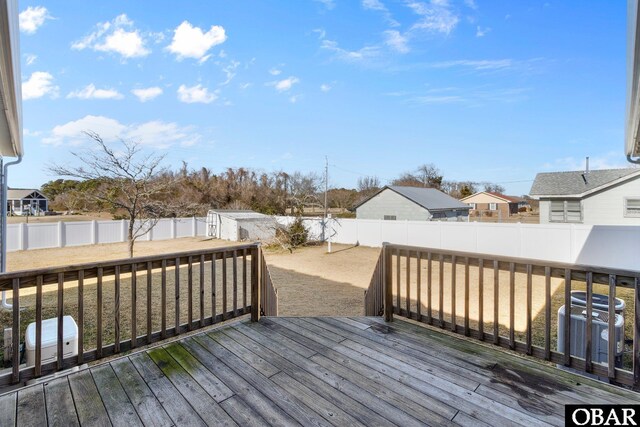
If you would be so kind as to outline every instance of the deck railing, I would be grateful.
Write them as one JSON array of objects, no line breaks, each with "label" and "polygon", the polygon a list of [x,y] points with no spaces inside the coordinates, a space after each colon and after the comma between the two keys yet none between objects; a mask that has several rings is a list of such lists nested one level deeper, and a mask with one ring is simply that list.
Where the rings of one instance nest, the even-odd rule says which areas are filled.
[{"label": "deck railing", "polygon": [[[0,387],[16,384],[60,370],[69,368],[126,351],[216,323],[250,313],[253,321],[259,319],[260,314],[277,315],[277,295],[271,282],[268,269],[259,244],[250,244],[86,264],[6,273],[0,274],[0,290],[7,290],[12,297],[13,310],[5,313],[4,324],[11,324],[12,336],[12,371],[0,375]],[[27,325],[35,321],[35,363],[28,367],[22,364],[20,348]],[[65,332],[63,319],[64,315],[71,315],[77,323],[78,331],[77,355],[64,357],[64,348],[69,339]],[[57,318],[55,345],[57,355],[55,360],[43,363],[43,350],[47,350],[50,337],[44,337],[43,322],[47,318]]]},{"label": "deck railing", "polygon": [[[446,329],[541,359],[606,378],[618,383],[640,387],[640,311],[639,272],[603,268],[435,249],[385,244],[382,251],[370,285],[365,294],[365,314],[370,315],[384,315],[386,320],[391,321],[394,314]],[[625,339],[608,339],[610,330],[620,329],[620,317],[615,315],[616,311],[622,313],[616,305],[616,296],[625,301],[623,332]],[[584,291],[586,298],[584,309],[572,300],[572,290]],[[608,296],[608,306],[596,308],[593,296],[596,292]],[[584,321],[584,336],[572,337],[572,322]],[[595,345],[605,344],[598,355],[606,354],[606,362],[597,363],[592,356]],[[565,311],[564,322],[559,322],[561,305],[574,308],[573,317],[570,309]],[[596,323],[607,331],[596,337]],[[584,358],[576,357],[577,353],[584,354]],[[582,339],[572,344],[572,338]],[[562,324],[562,331],[554,326]]]}]

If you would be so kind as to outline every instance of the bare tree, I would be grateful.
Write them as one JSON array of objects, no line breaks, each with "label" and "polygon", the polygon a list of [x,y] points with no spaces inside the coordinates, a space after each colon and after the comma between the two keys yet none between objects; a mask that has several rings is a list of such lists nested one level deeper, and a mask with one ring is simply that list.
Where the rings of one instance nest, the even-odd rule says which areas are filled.
[{"label": "bare tree", "polygon": [[319,205],[318,193],[322,180],[317,174],[313,173],[304,174],[300,172],[295,172],[288,177],[288,197],[292,212],[301,215],[304,211],[304,207],[316,204]]},{"label": "bare tree", "polygon": [[484,191],[488,192],[499,193],[504,193],[506,189],[502,186],[498,184],[488,183],[483,183],[484,187]]},{"label": "bare tree", "polygon": [[431,188],[440,189],[443,181],[443,177],[440,171],[432,164],[424,164],[416,168],[414,172],[404,172],[396,179],[392,181],[393,185]]},{"label": "bare tree", "polygon": [[106,204],[115,210],[124,211],[129,222],[127,236],[129,256],[133,257],[135,241],[155,226],[161,217],[176,214],[179,207],[171,205],[171,193],[174,188],[178,178],[164,170],[161,165],[164,156],[143,155],[139,143],[122,140],[119,149],[112,148],[95,132],[88,131],[84,133],[96,143],[98,148],[81,153],[72,153],[80,162],[82,166],[56,165],[49,166],[49,170],[56,175],[76,178],[83,180],[95,180],[100,183],[88,196],[100,203]]}]

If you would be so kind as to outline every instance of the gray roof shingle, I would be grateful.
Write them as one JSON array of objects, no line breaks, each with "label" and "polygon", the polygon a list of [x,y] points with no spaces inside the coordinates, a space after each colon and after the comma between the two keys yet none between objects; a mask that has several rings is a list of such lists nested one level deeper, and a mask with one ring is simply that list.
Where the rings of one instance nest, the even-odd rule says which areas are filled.
[{"label": "gray roof shingle", "polygon": [[431,188],[410,187],[402,186],[390,186],[386,187],[398,193],[429,210],[469,209],[470,209],[470,206],[438,190]]},{"label": "gray roof shingle", "polygon": [[579,195],[607,184],[634,173],[640,172],[639,168],[625,168],[623,169],[611,169],[595,170],[589,171],[586,175],[584,171],[576,171],[541,173],[537,174],[530,191],[530,195],[534,196],[551,195]]}]

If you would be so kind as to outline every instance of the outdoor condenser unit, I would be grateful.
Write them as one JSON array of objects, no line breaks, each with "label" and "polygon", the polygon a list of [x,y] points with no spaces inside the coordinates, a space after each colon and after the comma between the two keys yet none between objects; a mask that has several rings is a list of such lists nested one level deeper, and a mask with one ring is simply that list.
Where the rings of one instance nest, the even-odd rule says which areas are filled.
[{"label": "outdoor condenser unit", "polygon": [[[42,328],[41,355],[42,364],[57,361],[57,336],[58,318],[52,318],[42,321]],[[63,316],[63,358],[78,355],[78,328],[76,323],[71,316]],[[25,335],[26,359],[26,366],[35,366],[36,332],[36,322],[28,324]]]},{"label": "outdoor condenser unit", "polygon": [[[608,328],[609,315],[607,311],[593,309],[591,313],[592,321],[592,335],[591,339],[592,353],[592,361],[595,363],[608,363],[608,342],[610,334]],[[571,316],[570,349],[571,355],[583,359],[585,358],[586,326],[587,314],[586,307],[576,305],[572,305],[570,310]],[[616,349],[615,354],[616,366],[622,366],[622,356],[624,348],[624,317],[620,314],[615,314],[615,333]],[[558,333],[557,338],[558,342],[557,347],[560,353],[564,353],[564,327],[566,319],[566,312],[564,304],[558,311]]]}]

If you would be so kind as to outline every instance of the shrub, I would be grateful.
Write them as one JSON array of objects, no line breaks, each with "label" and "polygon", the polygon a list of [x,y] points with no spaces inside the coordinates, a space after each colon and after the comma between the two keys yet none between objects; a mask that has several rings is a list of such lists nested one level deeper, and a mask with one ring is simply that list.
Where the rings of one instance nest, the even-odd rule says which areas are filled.
[{"label": "shrub", "polygon": [[304,226],[303,221],[301,217],[297,217],[291,224],[285,227],[281,227],[276,230],[276,242],[282,247],[291,251],[296,248],[303,246],[308,242],[308,231]]}]

